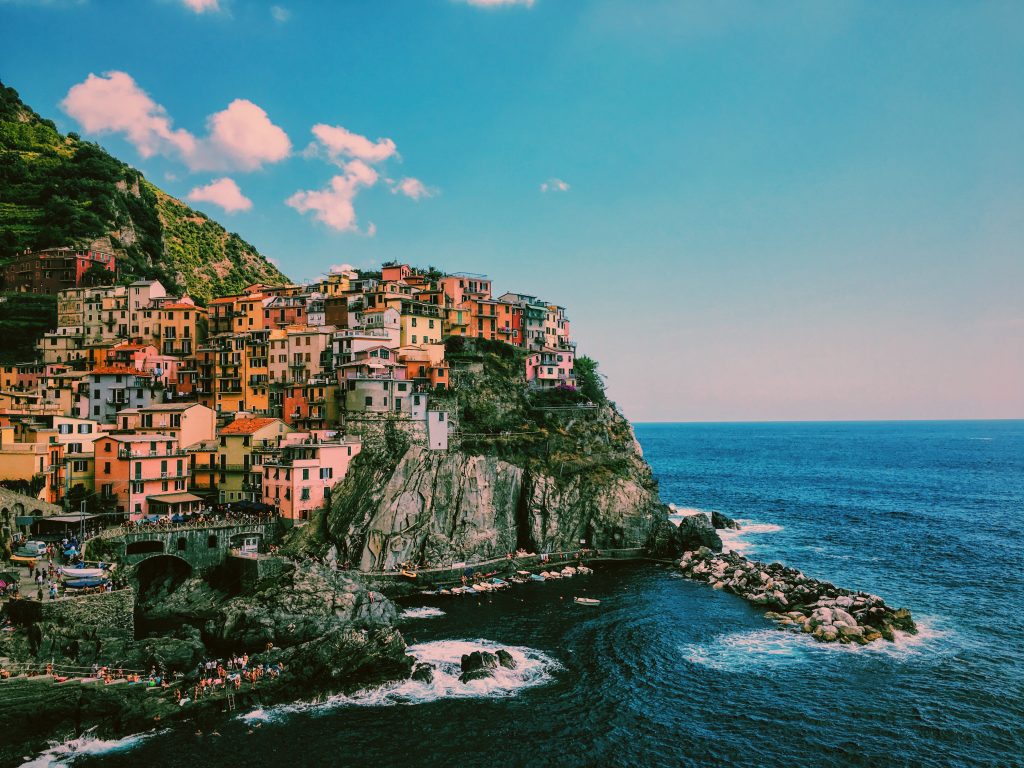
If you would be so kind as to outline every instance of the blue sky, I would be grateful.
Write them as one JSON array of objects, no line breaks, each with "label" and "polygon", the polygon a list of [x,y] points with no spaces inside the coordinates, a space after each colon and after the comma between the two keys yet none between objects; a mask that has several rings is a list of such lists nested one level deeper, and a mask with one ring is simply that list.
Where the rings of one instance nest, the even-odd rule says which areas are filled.
[{"label": "blue sky", "polygon": [[[388,259],[489,274],[498,288],[538,294],[568,307],[580,350],[600,360],[613,397],[633,420],[1024,418],[1024,6],[1018,3],[690,2],[679,0],[538,0],[487,7],[463,0],[310,3],[190,0],[217,6],[197,13],[185,0],[50,2],[0,0],[0,76],[42,114],[99,142],[177,197],[227,177],[252,206],[229,214],[210,201],[193,203],[256,245],[294,279],[311,278],[335,263],[369,267]],[[219,143],[206,122],[218,112],[264,126],[267,140],[238,146]],[[135,91],[110,103],[94,87],[111,72],[122,73]],[[148,134],[130,134],[131,116],[111,115],[142,97],[158,107],[142,115]],[[357,139],[329,147],[310,132],[315,124],[343,128]],[[300,195],[327,189],[333,177],[343,179],[330,199]],[[340,204],[327,219],[318,222],[316,206]],[[70,108],[69,90],[89,84]]]}]

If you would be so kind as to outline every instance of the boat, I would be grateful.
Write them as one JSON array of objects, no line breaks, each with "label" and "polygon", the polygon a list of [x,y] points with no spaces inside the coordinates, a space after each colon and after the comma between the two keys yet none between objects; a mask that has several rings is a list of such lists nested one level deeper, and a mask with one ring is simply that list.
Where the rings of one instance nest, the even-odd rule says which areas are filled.
[{"label": "boat", "polygon": [[509,586],[508,582],[498,578],[492,578],[490,582],[491,587],[495,589],[503,589]]},{"label": "boat", "polygon": [[588,575],[593,573],[593,569],[582,565],[577,567],[577,573],[581,575]]},{"label": "boat", "polygon": [[82,578],[65,581],[65,587],[72,589],[76,589],[97,587],[103,585],[105,579],[92,577],[94,578]]},{"label": "boat", "polygon": [[65,566],[60,568],[62,575],[67,579],[94,578],[104,577],[107,573],[101,568],[78,568]]},{"label": "boat", "polygon": [[562,576],[568,578],[574,576],[576,573],[576,569],[571,567],[566,567],[560,572]]},{"label": "boat", "polygon": [[414,579],[417,578],[417,574],[415,572],[402,569],[400,572],[401,575],[405,577]]},{"label": "boat", "polygon": [[539,574],[531,574],[529,578],[532,581],[538,582],[542,582],[546,581],[545,575]]},{"label": "boat", "polygon": [[595,606],[600,604],[600,600],[591,598],[579,597],[574,597],[574,603],[591,606]]},{"label": "boat", "polygon": [[443,595],[448,596],[454,593],[452,592],[454,591],[447,589],[441,589],[436,593],[439,595]]},{"label": "boat", "polygon": [[521,576],[529,576],[532,574],[528,571],[524,570],[517,570],[517,574]]},{"label": "boat", "polygon": [[561,573],[557,571],[544,572],[547,578],[554,579],[561,579],[562,577]]},{"label": "boat", "polygon": [[30,556],[18,554],[15,554],[10,557],[10,561],[15,562],[22,563],[37,562],[39,558],[35,556]]},{"label": "boat", "polygon": [[466,594],[477,594],[477,589],[468,586],[463,588],[463,593]]}]

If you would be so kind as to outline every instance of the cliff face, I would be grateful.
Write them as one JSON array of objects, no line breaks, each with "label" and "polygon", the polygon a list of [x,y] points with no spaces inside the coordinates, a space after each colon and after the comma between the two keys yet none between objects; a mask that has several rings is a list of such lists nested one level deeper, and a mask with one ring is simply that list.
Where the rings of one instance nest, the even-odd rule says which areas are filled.
[{"label": "cliff face", "polygon": [[[518,371],[518,350],[510,359],[507,348],[494,353],[477,351],[464,369],[458,388],[446,396],[442,406],[463,417],[453,450],[433,452],[397,439],[388,447],[369,448],[357,457],[344,481],[335,488],[330,511],[300,534],[302,546],[322,551],[335,546],[338,560],[365,571],[386,570],[407,562],[430,567],[502,557],[520,547],[532,552],[576,551],[583,546],[598,549],[649,547],[663,531],[666,512],[658,497],[657,485],[628,423],[610,403],[590,404],[563,393],[531,393]],[[459,355],[453,355],[455,363],[467,362]]]}]

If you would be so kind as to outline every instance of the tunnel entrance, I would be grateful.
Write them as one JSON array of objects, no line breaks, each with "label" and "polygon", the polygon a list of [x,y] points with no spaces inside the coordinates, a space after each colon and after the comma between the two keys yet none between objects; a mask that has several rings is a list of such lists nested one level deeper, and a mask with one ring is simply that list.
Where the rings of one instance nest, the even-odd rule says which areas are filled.
[{"label": "tunnel entrance", "polygon": [[135,541],[131,542],[126,545],[126,555],[134,555],[156,553],[163,553],[164,549],[164,543],[159,540],[146,540],[144,541]]},{"label": "tunnel entrance", "polygon": [[171,594],[187,579],[192,575],[192,566],[181,558],[170,555],[162,555],[147,559],[137,566],[136,575],[138,583],[137,600],[140,607],[157,604]]}]

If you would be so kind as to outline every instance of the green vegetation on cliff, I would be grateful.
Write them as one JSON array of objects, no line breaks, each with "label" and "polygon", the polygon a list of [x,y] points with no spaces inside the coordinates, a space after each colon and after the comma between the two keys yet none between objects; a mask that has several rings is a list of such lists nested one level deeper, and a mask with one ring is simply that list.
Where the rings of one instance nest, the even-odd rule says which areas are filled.
[{"label": "green vegetation on cliff", "polygon": [[57,320],[56,296],[15,293],[0,294],[0,336],[5,340],[0,346],[0,363],[12,363],[32,360],[35,356],[34,343],[41,335],[56,326]]},{"label": "green vegetation on cliff", "polygon": [[250,245],[215,222],[153,186],[138,171],[108,154],[98,144],[84,141],[75,134],[61,135],[52,121],[43,118],[22,102],[15,90],[0,83],[0,266],[24,248],[38,249],[64,246],[93,247],[117,254],[122,278],[157,278],[172,292],[186,291],[202,303],[219,294],[236,291],[253,282],[280,283],[288,279]]}]

